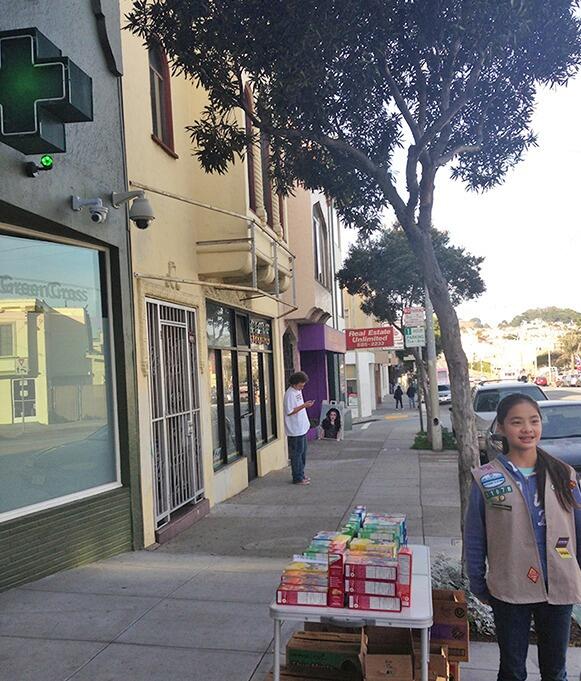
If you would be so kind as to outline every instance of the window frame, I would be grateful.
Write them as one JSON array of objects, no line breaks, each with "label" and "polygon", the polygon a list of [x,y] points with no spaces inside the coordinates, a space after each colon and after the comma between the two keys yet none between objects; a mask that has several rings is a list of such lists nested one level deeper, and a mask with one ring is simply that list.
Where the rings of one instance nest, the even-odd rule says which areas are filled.
[{"label": "window frame", "polygon": [[16,324],[13,322],[0,322],[0,330],[2,327],[11,328],[11,354],[1,354],[1,343],[0,346],[0,359],[12,358],[17,356],[15,352],[16,348]]},{"label": "window frame", "polygon": [[330,268],[329,233],[325,219],[319,204],[318,203],[313,206],[312,214],[313,226],[314,256],[314,272],[316,281],[329,291],[331,291],[332,283]]},{"label": "window frame", "polygon": [[[278,438],[278,426],[276,414],[277,401],[275,392],[274,373],[273,319],[235,308],[223,303],[207,298],[206,304],[216,305],[230,311],[233,321],[233,345],[227,347],[213,345],[208,341],[208,355],[213,352],[215,356],[215,366],[220,366],[220,374],[217,368],[218,406],[218,430],[220,439],[219,446],[221,450],[221,462],[217,465],[213,458],[213,471],[217,472],[237,460],[245,458],[244,448],[242,444],[242,428],[240,411],[238,362],[239,354],[248,355],[250,368],[249,379],[252,398],[249,403],[254,410],[254,379],[252,375],[252,360],[254,355],[258,357],[260,397],[259,420],[254,411],[254,431],[255,447],[257,451]],[[235,426],[237,452],[227,455],[226,432],[223,394],[222,357],[223,352],[230,352],[232,356],[233,380],[235,393],[234,408],[236,421]],[[249,331],[252,318],[269,323],[270,333],[270,349],[259,348],[252,344],[251,338],[249,346],[244,344],[245,339],[237,339],[238,324],[235,320],[239,317],[246,318]],[[268,425],[266,417],[267,406],[263,364],[267,356],[269,360],[270,382],[269,390],[271,399],[270,408],[271,414],[272,434],[268,435]],[[261,440],[256,436],[258,428],[261,435]],[[212,452],[217,449],[212,442]],[[206,316],[206,327],[209,322]]]},{"label": "window frame", "polygon": [[[246,154],[247,178],[249,201],[249,207],[255,214],[257,210],[256,193],[256,180],[254,164],[255,164],[255,155],[256,151],[253,141],[247,145]],[[250,89],[247,85],[244,90],[244,95],[247,106],[249,110],[254,110],[252,94]],[[254,134],[252,122],[248,114],[245,114],[245,128],[247,135],[252,136]]]},{"label": "window frame", "polygon": [[32,241],[74,246],[98,252],[100,274],[101,304],[102,313],[106,313],[103,327],[107,326],[109,337],[109,360],[110,390],[111,402],[109,406],[110,422],[113,433],[112,442],[114,451],[116,480],[108,483],[8,511],[0,512],[0,526],[5,522],[17,519],[74,502],[88,499],[124,486],[122,480],[119,417],[119,410],[117,378],[117,362],[115,350],[115,333],[113,317],[112,281],[111,266],[111,254],[109,248],[69,238],[57,238],[52,235],[40,235],[32,230],[24,229],[9,230],[3,226],[0,230],[0,237],[7,236],[28,239]]},{"label": "window frame", "polygon": [[266,213],[266,221],[269,227],[273,228],[274,223],[273,214],[272,186],[270,170],[270,152],[269,147],[270,143],[268,135],[261,131],[260,138],[261,170],[262,170],[262,184],[264,208]]},{"label": "window frame", "polygon": [[[165,53],[159,44],[155,43],[148,49],[148,63],[150,82],[150,99],[152,122],[152,131],[151,136],[154,141],[171,156],[177,160],[178,156],[175,151],[171,89],[171,75]],[[153,84],[156,77],[159,84],[160,109],[159,113],[154,112],[154,97]],[[161,66],[161,74],[158,70],[152,63],[152,53],[157,53]],[[159,118],[162,136],[158,135],[155,129],[155,120]]]}]

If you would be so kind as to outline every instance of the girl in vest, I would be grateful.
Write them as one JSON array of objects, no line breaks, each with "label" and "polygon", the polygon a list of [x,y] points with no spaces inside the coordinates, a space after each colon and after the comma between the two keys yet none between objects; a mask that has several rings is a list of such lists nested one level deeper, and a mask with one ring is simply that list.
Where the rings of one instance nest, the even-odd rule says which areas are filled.
[{"label": "girl in vest", "polygon": [[581,602],[581,497],[574,470],[538,447],[542,429],[541,413],[536,401],[522,394],[512,394],[499,403],[497,413],[497,430],[503,437],[503,455],[473,471],[474,479],[465,524],[465,553],[471,590],[479,599],[492,606],[500,652],[499,681],[525,681],[530,620],[534,618],[538,642],[538,657],[542,681],[567,681],[566,658],[570,632],[572,605]]}]

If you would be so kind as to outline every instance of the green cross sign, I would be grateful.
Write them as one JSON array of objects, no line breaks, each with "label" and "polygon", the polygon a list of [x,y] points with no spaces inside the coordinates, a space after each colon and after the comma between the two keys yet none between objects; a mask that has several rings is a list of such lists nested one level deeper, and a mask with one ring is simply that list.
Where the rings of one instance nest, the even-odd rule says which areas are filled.
[{"label": "green cross sign", "polygon": [[65,123],[93,121],[92,82],[89,76],[62,54],[57,47],[35,28],[0,32],[0,141],[26,154],[66,152]]}]

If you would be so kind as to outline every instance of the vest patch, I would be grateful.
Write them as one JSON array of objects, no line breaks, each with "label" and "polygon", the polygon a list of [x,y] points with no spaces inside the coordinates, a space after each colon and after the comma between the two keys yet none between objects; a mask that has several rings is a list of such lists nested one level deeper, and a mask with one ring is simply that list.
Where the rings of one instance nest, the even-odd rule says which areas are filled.
[{"label": "vest patch", "polygon": [[504,501],[505,495],[510,493],[514,490],[510,484],[505,486],[490,490],[485,490],[484,494],[487,501],[490,501],[495,499],[499,499],[500,501]]},{"label": "vest patch", "polygon": [[505,483],[506,479],[504,475],[500,472],[496,471],[496,472],[483,475],[480,479],[482,486],[487,490],[488,490],[500,487]]},{"label": "vest patch", "polygon": [[532,582],[536,584],[538,581],[540,574],[535,568],[531,566],[527,574],[528,579]]},{"label": "vest patch", "polygon": [[557,542],[555,549],[561,558],[566,559],[572,558],[572,554],[570,552],[567,547],[569,541],[569,537],[560,537]]}]

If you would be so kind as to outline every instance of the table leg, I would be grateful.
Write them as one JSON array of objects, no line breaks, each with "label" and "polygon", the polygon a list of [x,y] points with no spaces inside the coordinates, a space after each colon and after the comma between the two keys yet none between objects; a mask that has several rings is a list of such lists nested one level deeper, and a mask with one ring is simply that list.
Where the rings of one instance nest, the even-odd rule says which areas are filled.
[{"label": "table leg", "polygon": [[[273,681],[280,681],[280,657],[281,635],[282,621],[275,619],[274,622],[274,658],[273,677]],[[427,675],[425,680],[427,681]]]},{"label": "table leg", "polygon": [[421,630],[421,657],[422,661],[421,676],[421,681],[428,681],[429,652],[429,630],[425,628]]}]

